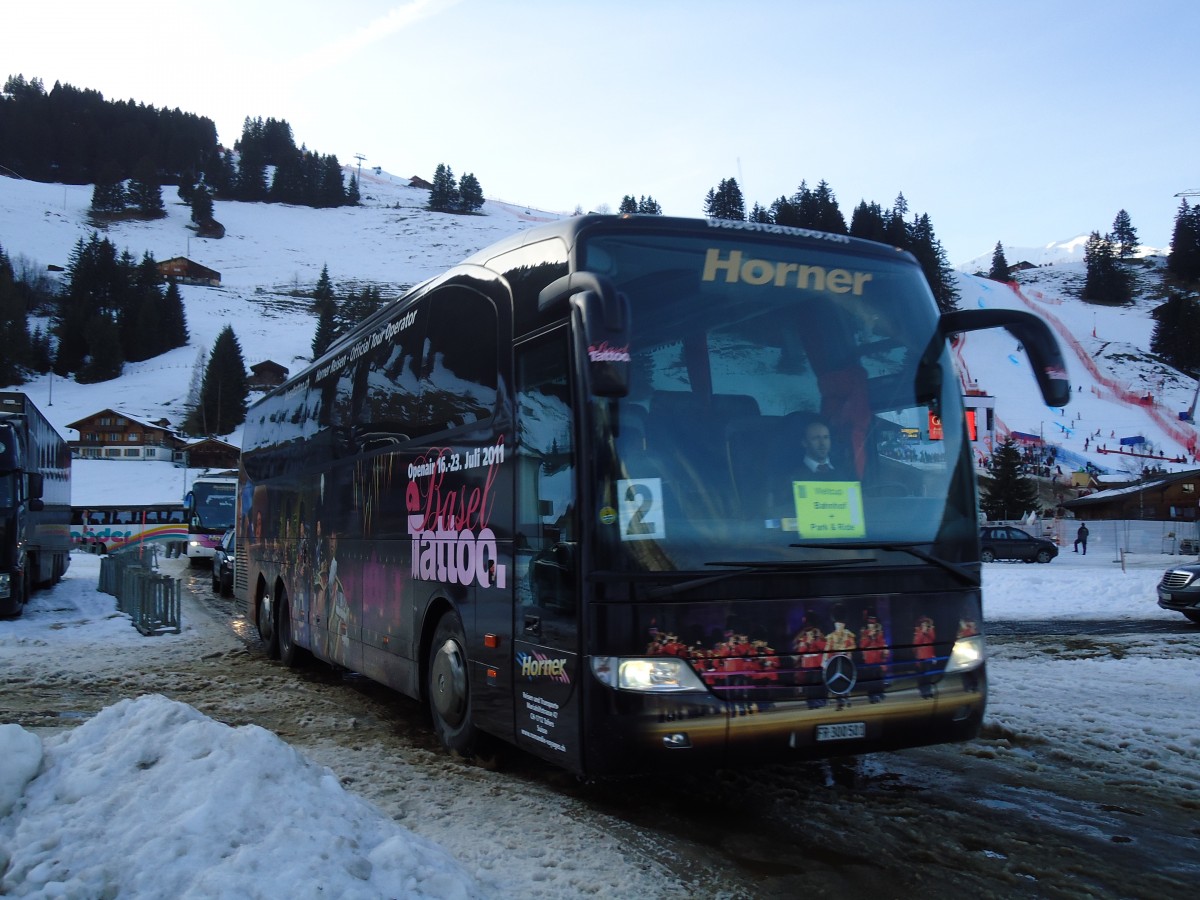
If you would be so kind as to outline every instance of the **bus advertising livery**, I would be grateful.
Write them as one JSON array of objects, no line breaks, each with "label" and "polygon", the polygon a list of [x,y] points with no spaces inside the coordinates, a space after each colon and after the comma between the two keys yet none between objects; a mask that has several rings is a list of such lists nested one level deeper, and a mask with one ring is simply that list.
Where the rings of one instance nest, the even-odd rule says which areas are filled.
[{"label": "bus advertising livery", "polygon": [[445,747],[467,756],[504,741],[580,775],[607,775],[854,754],[972,738],[983,720],[987,688],[974,469],[959,384],[946,344],[955,333],[1002,326],[1022,342],[1047,404],[1061,406],[1069,396],[1063,360],[1049,328],[1031,314],[996,309],[939,314],[916,259],[894,248],[842,236],[772,226],[648,216],[582,216],[528,230],[475,255],[376,312],[310,366],[251,407],[246,424],[238,496],[239,551],[234,583],[271,654],[294,666],[310,656],[367,676],[426,703]]}]

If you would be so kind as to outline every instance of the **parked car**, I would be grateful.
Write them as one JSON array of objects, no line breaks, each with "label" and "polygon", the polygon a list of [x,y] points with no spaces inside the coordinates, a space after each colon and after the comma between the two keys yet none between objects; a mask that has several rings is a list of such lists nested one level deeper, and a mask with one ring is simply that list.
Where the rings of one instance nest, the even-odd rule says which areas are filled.
[{"label": "parked car", "polygon": [[1166,571],[1157,587],[1158,605],[1164,609],[1180,612],[1192,622],[1200,623],[1200,563],[1174,565]]},{"label": "parked car", "polygon": [[232,596],[235,556],[236,537],[234,529],[229,529],[224,534],[219,545],[215,550],[212,560],[212,589],[214,593],[223,596]]},{"label": "parked car", "polygon": [[1019,560],[1028,562],[1048,563],[1058,555],[1058,547],[1051,541],[1033,536],[1022,530],[1011,526],[990,526],[981,528],[981,561],[986,562],[997,560]]}]

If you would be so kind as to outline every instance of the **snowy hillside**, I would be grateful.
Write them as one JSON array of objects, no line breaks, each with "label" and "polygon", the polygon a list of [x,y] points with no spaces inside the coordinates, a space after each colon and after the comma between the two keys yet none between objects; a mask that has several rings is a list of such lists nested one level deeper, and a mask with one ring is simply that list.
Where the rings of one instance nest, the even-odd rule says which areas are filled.
[{"label": "snowy hillside", "polygon": [[[996,412],[1002,432],[1016,431],[1039,436],[1059,448],[1059,458],[1072,468],[1088,462],[1121,478],[1134,478],[1148,464],[1173,472],[1195,467],[1196,428],[1178,417],[1195,403],[1197,381],[1159,362],[1148,350],[1154,323],[1150,312],[1159,301],[1145,296],[1126,307],[1107,307],[1084,303],[1075,297],[1084,278],[1083,263],[1070,263],[1022,272],[1015,288],[974,276],[959,275],[962,308],[1018,308],[1038,314],[1051,325],[1064,349],[1069,375],[1075,390],[1067,408],[1049,408],[1040,402],[1029,366],[1016,341],[1005,331],[976,332],[965,335],[958,348],[958,362],[965,386],[975,385],[996,397]],[[1139,282],[1151,285],[1162,259],[1149,259],[1150,269],[1139,269]],[[1145,437],[1145,445],[1121,448],[1121,438]],[[1152,455],[1157,458],[1103,452],[1119,449]]]},{"label": "snowy hillside", "polygon": [[[1083,262],[1089,234],[1082,234],[1070,239],[1052,242],[1038,247],[1021,247],[1002,245],[1006,261],[1011,265],[1026,262],[1038,267],[1051,266],[1074,262]],[[993,250],[955,266],[958,271],[965,273],[986,273],[990,271],[992,262]],[[1166,255],[1167,250],[1141,245],[1134,256],[1141,258]]]},{"label": "snowy hillside", "polygon": [[[226,323],[232,324],[248,366],[270,359],[295,371],[307,363],[316,322],[307,298],[325,265],[340,297],[371,283],[389,298],[514,231],[562,216],[489,200],[477,216],[450,215],[426,211],[427,190],[408,187],[409,178],[366,170],[361,173],[362,206],[320,210],[274,204],[216,203],[214,215],[227,229],[223,240],[200,239],[188,228],[190,212],[167,187],[163,192],[169,216],[156,222],[115,222],[102,233],[118,247],[138,257],[149,251],[159,262],[180,255],[221,273],[221,287],[181,286],[191,340],[189,346],[141,363],[127,363],[122,378],[88,386],[46,375],[22,386],[68,438],[77,436],[66,425],[109,406],[142,418],[181,422],[190,377]],[[1073,297],[1083,277],[1082,261],[1045,265],[1021,274],[1021,295],[1000,284],[960,273],[961,308],[1010,306],[1034,311],[1052,322],[1068,349],[1068,369],[1079,390],[1066,410],[1049,410],[1042,403],[1026,362],[1007,332],[971,333],[959,348],[963,377],[997,398],[997,417],[1005,429],[1043,436],[1060,444],[1068,460],[1090,461],[1107,472],[1137,472],[1145,461],[1097,453],[1097,444],[1115,445],[1124,436],[1144,435],[1154,453],[1178,459],[1196,432],[1178,420],[1178,412],[1192,405],[1196,382],[1154,361],[1148,352],[1155,300],[1144,299],[1127,308],[1087,306]],[[66,265],[76,242],[93,234],[88,215],[92,188],[0,179],[0,242],[18,271]],[[168,497],[177,497],[176,476],[167,471]],[[1080,244],[1047,246],[1070,257]],[[100,462],[105,482],[111,481],[112,464]],[[1153,407],[1127,400],[1152,395]],[[1152,281],[1151,270],[1140,270],[1143,283]],[[1013,250],[1012,261],[1028,255]]]}]

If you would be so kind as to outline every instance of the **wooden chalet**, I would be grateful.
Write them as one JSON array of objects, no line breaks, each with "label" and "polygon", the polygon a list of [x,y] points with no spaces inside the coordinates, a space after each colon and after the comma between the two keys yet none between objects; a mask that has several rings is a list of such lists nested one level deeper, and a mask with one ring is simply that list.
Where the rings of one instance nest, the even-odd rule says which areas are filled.
[{"label": "wooden chalet", "polygon": [[1133,483],[1102,490],[1063,502],[1061,507],[1072,512],[1077,519],[1092,520],[1142,520],[1200,522],[1200,469],[1178,473],[1152,476]]},{"label": "wooden chalet", "polygon": [[157,267],[160,274],[165,278],[172,279],[180,283],[207,286],[218,286],[222,283],[220,273],[197,263],[185,257],[175,257],[158,263]]},{"label": "wooden chalet", "polygon": [[239,464],[240,448],[221,439],[209,437],[186,445],[183,450],[188,468],[200,468],[236,470]]},{"label": "wooden chalet", "polygon": [[111,409],[105,409],[65,426],[78,432],[80,438],[68,441],[73,457],[84,459],[161,460],[174,461],[176,454],[186,443],[163,419],[153,422]]},{"label": "wooden chalet", "polygon": [[250,375],[247,380],[247,387],[252,390],[269,390],[282,384],[287,378],[289,374],[289,369],[271,360],[266,360],[250,367]]}]

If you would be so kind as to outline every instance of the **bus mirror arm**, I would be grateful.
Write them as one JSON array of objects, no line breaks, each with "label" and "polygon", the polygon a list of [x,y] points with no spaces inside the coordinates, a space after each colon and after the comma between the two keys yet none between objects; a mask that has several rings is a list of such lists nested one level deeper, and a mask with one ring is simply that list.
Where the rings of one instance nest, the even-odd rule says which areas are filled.
[{"label": "bus mirror arm", "polygon": [[945,338],[956,333],[1000,327],[1005,328],[1019,341],[1026,353],[1045,402],[1048,406],[1063,407],[1069,402],[1071,391],[1065,361],[1058,343],[1048,325],[1040,318],[1030,313],[1018,310],[994,309],[977,309],[944,313],[940,318],[939,330]]},{"label": "bus mirror arm", "polygon": [[553,308],[565,298],[569,298],[573,327],[582,338],[587,356],[590,390],[593,395],[604,397],[623,397],[628,394],[630,361],[630,312],[627,295],[617,291],[609,280],[592,272],[579,271],[560,278],[543,288],[539,295],[539,310],[545,311]]}]

